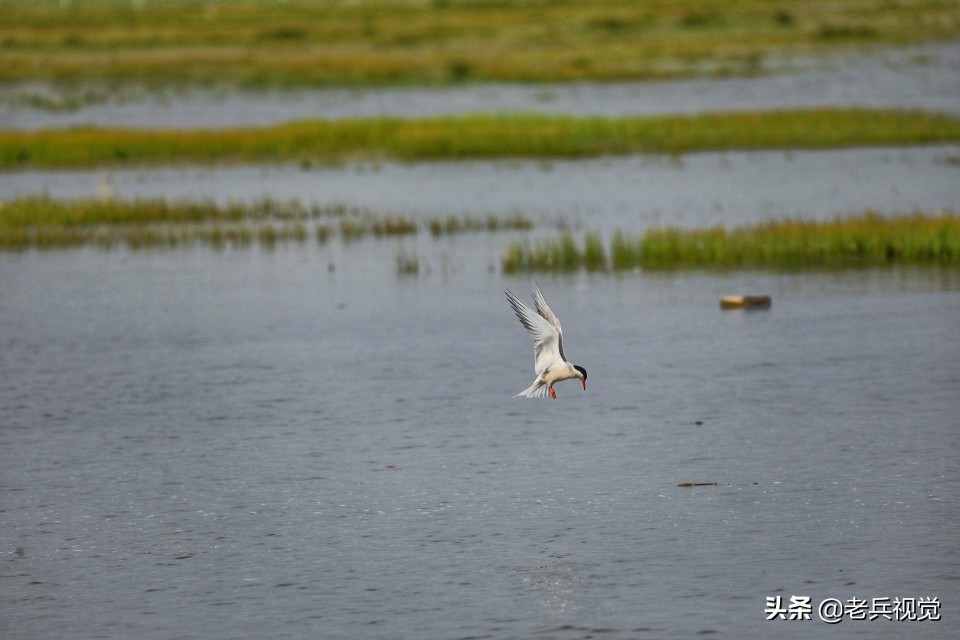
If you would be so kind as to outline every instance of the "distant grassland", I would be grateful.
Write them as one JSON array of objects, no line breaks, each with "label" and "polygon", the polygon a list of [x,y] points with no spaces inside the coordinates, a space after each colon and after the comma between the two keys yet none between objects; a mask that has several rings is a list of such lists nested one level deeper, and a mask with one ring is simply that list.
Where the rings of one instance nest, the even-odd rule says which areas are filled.
[{"label": "distant grassland", "polygon": [[842,147],[846,146],[927,144],[960,140],[960,117],[903,110],[810,109],[764,112],[622,117],[570,117],[528,114],[452,116],[420,119],[383,118],[296,122],[268,127],[186,131],[113,129],[91,127],[30,132],[0,131],[0,169],[260,162],[334,163],[352,160],[391,159],[405,161],[508,157],[547,158],[580,158],[607,154],[658,153],[674,154],[708,150]]},{"label": "distant grassland", "polygon": [[634,269],[731,268],[770,268],[785,269],[862,267],[898,264],[960,266],[960,216],[954,213],[937,215],[921,214],[888,217],[868,212],[858,216],[826,222],[783,220],[732,229],[720,227],[705,229],[660,228],[651,230],[639,237],[630,237],[620,231],[614,234],[607,249],[597,234],[587,234],[580,244],[568,232],[552,240],[543,240],[533,243],[516,242],[509,246],[501,261],[504,273],[535,271],[572,271],[582,269],[597,271]]},{"label": "distant grassland", "polygon": [[960,3],[949,0],[648,0],[557,1],[553,0],[456,0],[308,1],[244,0],[223,3],[196,0],[2,0],[0,23],[0,81],[27,81],[186,84],[231,84],[248,87],[273,87],[396,84],[430,84],[470,81],[549,81],[651,79],[684,76],[762,73],[767,63],[784,55],[832,53],[845,48],[949,38],[960,36]]}]

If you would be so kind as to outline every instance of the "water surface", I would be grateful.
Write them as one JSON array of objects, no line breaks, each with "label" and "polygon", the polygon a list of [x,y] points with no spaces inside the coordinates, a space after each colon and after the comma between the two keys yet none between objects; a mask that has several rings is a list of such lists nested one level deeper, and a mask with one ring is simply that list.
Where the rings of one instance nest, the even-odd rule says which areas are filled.
[{"label": "water surface", "polygon": [[[960,420],[960,276],[956,270],[921,269],[543,276],[539,282],[564,324],[566,355],[589,370],[588,390],[562,382],[556,402],[513,399],[533,379],[531,343],[502,296],[505,286],[528,296],[529,279],[502,277],[496,266],[511,234],[470,234],[435,240],[423,233],[413,240],[291,245],[270,250],[66,251],[0,253],[0,636],[6,638],[614,638],[954,638],[960,597]],[[309,169],[282,167],[0,173],[0,199],[31,195],[252,200],[263,197],[349,204],[413,216],[525,213],[551,234],[559,221],[584,229],[640,231],[652,225],[734,225],[787,216],[822,219],[871,208],[884,213],[959,209],[956,144],[935,147],[804,152],[716,153],[561,162],[482,162],[370,165]],[[823,104],[957,109],[957,45],[937,46],[823,71],[767,78],[632,85],[458,88],[449,90],[178,98],[106,105],[59,115],[18,108],[0,112],[0,127],[25,129],[85,122],[176,127],[263,123],[299,117],[532,109],[607,114]],[[767,596],[826,598],[940,598],[942,622],[764,621]],[[764,312],[722,312],[720,295],[771,294],[774,307]],[[405,250],[420,256],[420,276],[398,277],[393,259]]]},{"label": "water surface", "polygon": [[380,164],[308,169],[290,165],[134,170],[45,171],[0,173],[0,199],[43,194],[56,198],[100,197],[211,200],[219,202],[298,198],[304,202],[326,205],[339,203],[420,218],[470,214],[509,216],[518,211],[540,223],[565,222],[590,229],[640,231],[651,226],[733,226],[777,218],[827,219],[870,210],[885,214],[960,210],[960,145],[939,145],[926,147],[847,149],[843,150],[695,153],[676,158],[649,156],[611,157],[572,161],[478,161]]},{"label": "water surface", "polygon": [[[557,402],[513,399],[533,378],[530,342],[502,296],[504,286],[527,296],[529,281],[481,271],[396,278],[381,245],[363,241],[330,273],[323,253],[311,247],[275,251],[100,252],[92,250],[0,255],[0,628],[5,638],[147,637],[582,638],[797,637],[948,638],[960,593],[960,532],[957,400],[960,388],[960,280],[954,270],[876,270],[810,274],[628,274],[618,277],[542,278],[541,285],[564,323],[569,357],[589,370],[588,390],[561,383]],[[939,596],[943,622],[765,622],[765,597],[796,594],[822,598]],[[770,293],[775,305],[767,312],[722,312],[718,296],[733,292]],[[678,487],[683,482],[716,482],[716,486]]]},{"label": "water surface", "polygon": [[775,72],[747,78],[701,79],[658,82],[506,84],[474,84],[442,88],[338,89],[248,92],[187,91],[162,94],[126,87],[118,97],[72,110],[53,111],[31,107],[30,95],[52,93],[48,87],[12,86],[0,87],[0,129],[30,129],[91,124],[116,127],[212,128],[251,125],[261,126],[305,118],[337,118],[386,116],[421,117],[481,112],[525,112],[610,116],[809,107],[844,107],[903,108],[960,113],[960,43],[950,42],[854,52],[837,57],[787,58],[773,65]]}]

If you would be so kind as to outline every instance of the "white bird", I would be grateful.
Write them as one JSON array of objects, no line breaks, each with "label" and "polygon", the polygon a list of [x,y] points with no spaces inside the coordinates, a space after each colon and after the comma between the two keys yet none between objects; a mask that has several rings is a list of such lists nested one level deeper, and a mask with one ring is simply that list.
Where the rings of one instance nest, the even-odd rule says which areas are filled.
[{"label": "white bird", "polygon": [[536,378],[531,386],[514,397],[545,397],[548,391],[553,399],[557,397],[552,385],[560,381],[575,378],[581,380],[585,391],[587,376],[586,368],[569,363],[564,354],[562,340],[562,330],[559,320],[546,303],[538,286],[534,285],[535,312],[508,289],[505,294],[520,321],[534,339]]}]

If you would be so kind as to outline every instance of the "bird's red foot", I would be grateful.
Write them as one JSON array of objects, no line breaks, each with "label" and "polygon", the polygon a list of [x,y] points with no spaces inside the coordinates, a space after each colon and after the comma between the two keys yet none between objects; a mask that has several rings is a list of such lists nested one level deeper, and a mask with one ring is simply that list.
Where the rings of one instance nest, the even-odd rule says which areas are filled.
[{"label": "bird's red foot", "polygon": [[552,398],[556,400],[557,396],[553,388],[551,387],[550,386],[549,390]]}]

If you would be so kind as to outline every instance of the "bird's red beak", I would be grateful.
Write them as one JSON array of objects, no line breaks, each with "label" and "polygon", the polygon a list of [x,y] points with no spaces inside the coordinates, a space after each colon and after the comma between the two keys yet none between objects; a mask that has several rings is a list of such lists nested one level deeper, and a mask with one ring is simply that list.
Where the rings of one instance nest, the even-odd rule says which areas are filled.
[{"label": "bird's red beak", "polygon": [[586,381],[584,380],[582,380],[582,384],[584,391],[586,388]]}]

